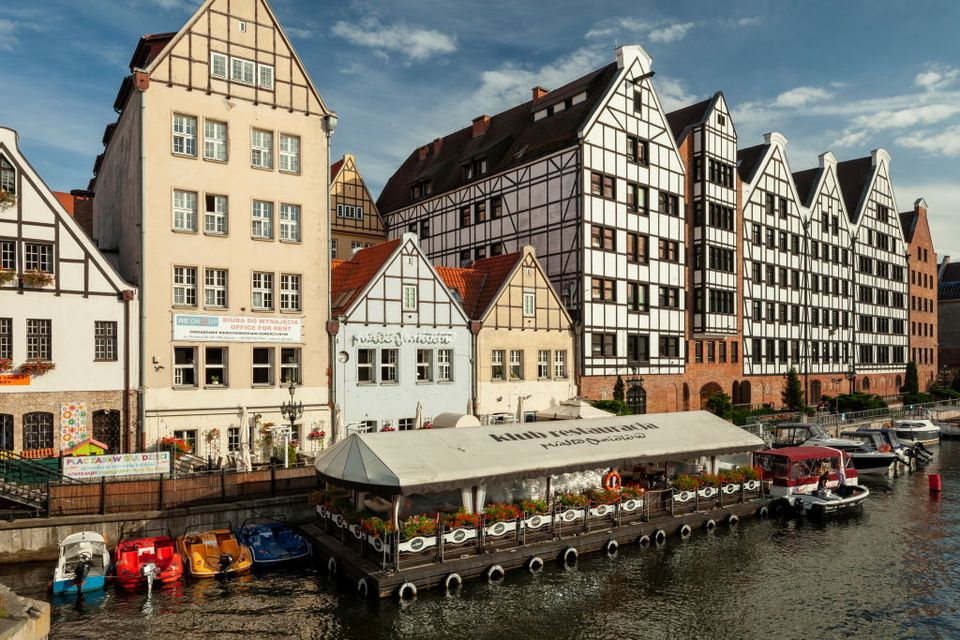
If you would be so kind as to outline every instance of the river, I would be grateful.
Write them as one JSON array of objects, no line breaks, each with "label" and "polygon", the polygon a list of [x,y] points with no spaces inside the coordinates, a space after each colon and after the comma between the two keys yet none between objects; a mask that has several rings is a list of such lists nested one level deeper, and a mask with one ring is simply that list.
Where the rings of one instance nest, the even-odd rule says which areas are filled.
[{"label": "river", "polygon": [[[944,494],[939,497],[929,494],[925,473],[868,481],[872,494],[862,513],[827,522],[745,520],[736,528],[695,534],[685,542],[672,537],[664,547],[648,549],[621,547],[619,557],[587,556],[572,571],[551,565],[538,577],[514,571],[499,585],[468,583],[454,596],[426,592],[410,603],[361,601],[312,570],[253,575],[227,582],[197,582],[155,591],[149,599],[145,593],[124,594],[113,589],[80,603],[56,603],[53,612],[53,638],[222,638],[241,637],[366,638],[612,638],[849,638],[948,638],[960,636],[960,442],[944,442],[926,471],[943,473]],[[52,563],[0,568],[0,581],[22,594],[44,599]]]}]

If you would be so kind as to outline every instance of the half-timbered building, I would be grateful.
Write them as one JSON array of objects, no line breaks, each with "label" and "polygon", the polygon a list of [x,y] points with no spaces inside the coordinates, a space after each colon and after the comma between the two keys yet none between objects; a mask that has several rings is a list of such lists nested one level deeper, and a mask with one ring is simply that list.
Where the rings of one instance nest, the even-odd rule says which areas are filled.
[{"label": "half-timbered building", "polygon": [[468,320],[459,302],[444,283],[419,247],[415,234],[405,234],[400,238],[357,251],[351,259],[332,263],[332,319],[328,326],[335,360],[333,375],[333,397],[341,412],[344,430],[408,430],[424,426],[440,413],[451,412],[462,414],[472,410],[472,343]]},{"label": "half-timbered building", "polygon": [[354,251],[386,241],[386,232],[374,200],[366,186],[353,155],[347,154],[330,167],[331,180],[330,193],[331,204],[330,219],[331,232],[330,237],[330,259],[349,259]]},{"label": "half-timbered building", "polygon": [[52,457],[90,437],[107,445],[109,452],[127,452],[134,446],[133,427],[136,421],[137,345],[138,303],[134,288],[122,279],[109,260],[98,250],[74,218],[67,213],[19,149],[17,132],[0,126],[0,191],[6,197],[0,207],[0,451],[16,451],[28,457]]}]

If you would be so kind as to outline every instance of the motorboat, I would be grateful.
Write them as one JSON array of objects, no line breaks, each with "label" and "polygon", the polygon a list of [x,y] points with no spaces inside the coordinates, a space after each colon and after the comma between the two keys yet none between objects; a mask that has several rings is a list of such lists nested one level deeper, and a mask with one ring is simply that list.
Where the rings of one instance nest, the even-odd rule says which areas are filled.
[{"label": "motorboat", "polygon": [[913,419],[897,420],[893,421],[892,427],[900,440],[906,444],[911,444],[920,443],[926,446],[938,445],[941,431],[940,427],[934,424],[932,420],[921,418]]},{"label": "motorboat", "polygon": [[132,588],[144,585],[151,589],[155,580],[159,580],[162,584],[169,584],[181,580],[183,573],[183,561],[177,552],[174,540],[167,531],[163,535],[124,539],[117,546],[114,556],[115,571],[118,583],[121,587]]},{"label": "motorboat", "polygon": [[921,444],[904,444],[898,439],[895,431],[889,427],[872,427],[860,426],[856,430],[842,433],[844,437],[861,441],[879,451],[892,451],[902,463],[908,466],[915,464],[925,464],[932,458],[932,454]]},{"label": "motorboat", "polygon": [[53,594],[73,594],[100,590],[104,588],[110,565],[110,556],[104,536],[96,532],[84,531],[69,535],[60,542],[59,549],[59,557],[52,583]]},{"label": "motorboat", "polygon": [[945,422],[940,425],[942,439],[960,439],[960,423],[956,422]]},{"label": "motorboat", "polygon": [[177,540],[177,546],[189,573],[192,578],[210,578],[241,574],[251,571],[253,564],[250,548],[239,543],[232,530],[230,523],[220,523],[211,528],[189,528]]},{"label": "motorboat", "polygon": [[804,423],[783,423],[774,428],[773,448],[791,446],[819,446],[837,449],[848,454],[855,469],[861,474],[880,474],[889,472],[892,464],[900,457],[890,449],[884,450],[875,448],[858,439],[830,437],[820,425]]},{"label": "motorboat", "polygon": [[311,547],[304,537],[296,533],[280,518],[271,517],[257,518],[246,521],[238,532],[239,543],[250,548],[255,566],[262,566],[273,565],[309,557],[311,553]]},{"label": "motorboat", "polygon": [[857,470],[850,465],[850,459],[846,453],[832,448],[816,446],[798,446],[764,450],[754,453],[754,466],[761,468],[763,480],[770,482],[770,495],[775,498],[770,510],[774,513],[820,517],[860,508],[869,494],[869,489],[859,484]]}]

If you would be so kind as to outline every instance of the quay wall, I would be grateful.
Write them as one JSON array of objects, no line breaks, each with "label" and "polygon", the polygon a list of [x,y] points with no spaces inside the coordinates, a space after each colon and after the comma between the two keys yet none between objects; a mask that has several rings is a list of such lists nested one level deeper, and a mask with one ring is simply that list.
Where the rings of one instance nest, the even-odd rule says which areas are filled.
[{"label": "quay wall", "polygon": [[181,535],[188,526],[211,525],[228,521],[235,527],[239,527],[247,519],[264,515],[280,514],[286,517],[288,524],[298,524],[315,520],[315,509],[309,505],[305,493],[231,503],[153,511],[145,511],[100,515],[65,516],[17,520],[10,522],[0,522],[0,564],[53,560],[57,559],[59,542],[68,535],[81,531],[95,531],[105,536],[110,548],[123,538],[151,529],[168,529],[173,536]]}]

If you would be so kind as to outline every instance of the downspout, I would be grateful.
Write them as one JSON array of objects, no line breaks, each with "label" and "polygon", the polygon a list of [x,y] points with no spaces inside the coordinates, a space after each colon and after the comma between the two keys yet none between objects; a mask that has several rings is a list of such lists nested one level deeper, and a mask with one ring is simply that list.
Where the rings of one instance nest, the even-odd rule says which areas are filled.
[{"label": "downspout", "polygon": [[131,374],[130,367],[130,301],[133,296],[133,291],[126,290],[121,293],[123,304],[123,325],[124,329],[123,358],[123,393],[122,402],[123,424],[123,436],[121,442],[121,452],[128,452],[132,451],[131,440],[130,392],[131,388],[130,379]]},{"label": "downspout", "polygon": [[330,148],[331,138],[337,123],[337,116],[331,113],[324,117],[324,125],[326,137],[325,164],[324,171],[326,183],[326,205],[325,216],[326,234],[324,246],[321,247],[321,254],[327,265],[326,274],[326,288],[324,296],[326,307],[325,317],[327,321],[328,331],[327,339],[328,347],[328,366],[326,370],[328,378],[328,400],[327,404],[330,411],[331,422],[329,431],[333,436],[333,412],[336,394],[336,378],[334,374],[335,352],[334,337],[329,333],[332,311],[332,261],[330,251],[330,243],[332,235],[331,212],[331,182],[332,176],[330,172]]},{"label": "downspout", "polygon": [[146,263],[145,204],[147,191],[146,186],[146,160],[144,128],[146,107],[145,102],[145,86],[142,90],[138,85],[140,93],[140,118],[139,127],[140,149],[140,182],[141,186],[139,220],[140,231],[139,300],[139,366],[137,438],[136,436],[135,451],[142,451],[145,447],[145,429],[146,347],[146,289],[145,285]]}]

